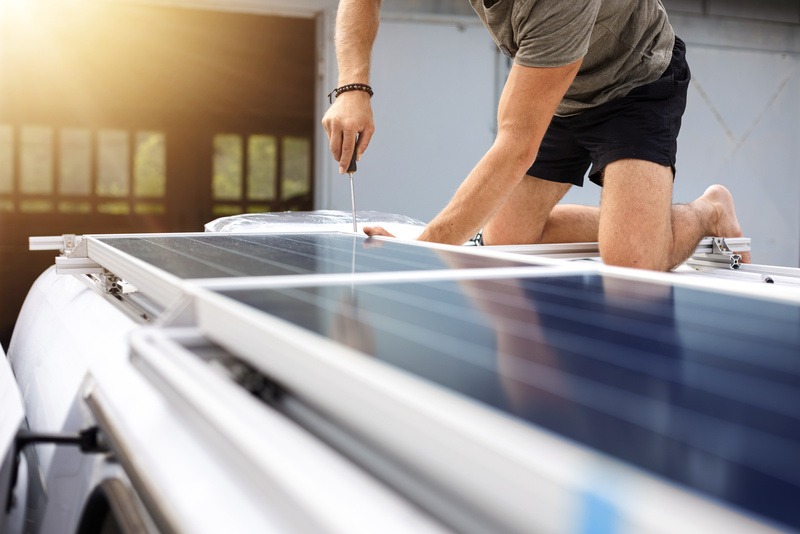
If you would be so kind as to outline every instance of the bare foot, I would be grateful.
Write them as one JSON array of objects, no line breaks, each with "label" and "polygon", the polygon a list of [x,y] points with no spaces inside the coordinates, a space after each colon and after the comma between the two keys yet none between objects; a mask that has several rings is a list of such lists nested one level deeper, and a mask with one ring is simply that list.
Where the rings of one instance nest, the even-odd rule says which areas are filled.
[{"label": "bare foot", "polygon": [[[733,198],[728,189],[721,185],[716,184],[707,188],[701,198],[709,203],[714,207],[716,214],[716,219],[712,223],[713,237],[742,237],[743,235],[740,225],[736,216]],[[751,256],[749,252],[741,252],[741,263],[751,263]]]}]

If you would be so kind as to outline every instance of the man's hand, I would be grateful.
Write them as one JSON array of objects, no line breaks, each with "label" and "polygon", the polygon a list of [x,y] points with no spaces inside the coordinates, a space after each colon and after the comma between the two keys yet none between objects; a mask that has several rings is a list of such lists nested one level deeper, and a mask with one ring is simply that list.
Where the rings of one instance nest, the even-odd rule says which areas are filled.
[{"label": "man's hand", "polygon": [[[330,139],[330,149],[334,159],[338,161],[340,174],[344,174],[349,166],[354,150],[356,150],[356,160],[360,158],[368,146],[375,129],[369,95],[362,91],[350,91],[339,95],[334,103],[325,114],[322,124]],[[356,139],[359,143],[356,148]]]},{"label": "man's hand", "polygon": [[386,230],[382,227],[371,227],[367,226],[362,229],[368,237],[379,236],[390,237],[394,238],[395,236]]}]

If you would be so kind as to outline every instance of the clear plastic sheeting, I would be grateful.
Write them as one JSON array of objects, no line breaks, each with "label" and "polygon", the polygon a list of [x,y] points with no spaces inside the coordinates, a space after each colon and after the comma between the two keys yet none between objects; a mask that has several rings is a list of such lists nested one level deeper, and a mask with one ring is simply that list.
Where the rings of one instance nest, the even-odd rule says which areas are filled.
[{"label": "clear plastic sheeting", "polygon": [[[296,232],[343,231],[352,232],[353,226],[351,212],[332,210],[318,210],[302,212],[278,212],[236,215],[213,220],[205,225],[205,232],[228,233]],[[425,227],[425,223],[407,216],[376,211],[358,211],[356,219],[359,230],[366,226],[381,226],[398,238],[407,239],[415,239]]]}]

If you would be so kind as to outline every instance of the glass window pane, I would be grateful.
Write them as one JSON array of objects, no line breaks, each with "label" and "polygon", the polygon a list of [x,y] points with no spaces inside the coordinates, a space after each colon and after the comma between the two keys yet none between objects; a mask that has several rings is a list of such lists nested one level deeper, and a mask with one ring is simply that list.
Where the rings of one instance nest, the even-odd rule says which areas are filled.
[{"label": "glass window pane", "polygon": [[58,211],[62,213],[83,214],[87,214],[91,213],[91,203],[86,201],[60,201],[58,204]]},{"label": "glass window pane", "polygon": [[22,212],[27,213],[42,213],[49,212],[53,210],[53,205],[52,201],[48,200],[23,200],[20,204],[20,208]]},{"label": "glass window pane", "polygon": [[215,216],[224,216],[237,215],[242,213],[242,207],[238,205],[217,204],[212,207],[212,214]]},{"label": "glass window pane", "polygon": [[243,170],[243,146],[242,137],[238,135],[221,134],[215,136],[213,140],[214,153],[213,168],[212,192],[214,200],[242,200]]},{"label": "glass window pane", "polygon": [[283,156],[282,165],[282,199],[286,199],[310,193],[310,185],[311,172],[310,157],[311,155],[309,139],[300,137],[284,137],[282,140]]},{"label": "glass window pane", "polygon": [[134,213],[142,215],[165,214],[165,209],[164,205],[160,203],[150,202],[137,202],[134,206]]},{"label": "glass window pane", "polygon": [[275,136],[253,135],[248,138],[248,200],[275,200],[277,156],[277,142]]},{"label": "glass window pane", "polygon": [[165,193],[166,173],[166,142],[164,133],[153,131],[143,131],[136,134],[136,150],[134,164],[134,194],[138,197],[163,197]]},{"label": "glass window pane", "polygon": [[13,141],[13,131],[11,125],[0,125],[0,194],[9,193],[13,193],[13,156],[14,152]]},{"label": "glass window pane", "polygon": [[83,129],[62,129],[60,133],[59,158],[60,156],[59,187],[60,193],[64,195],[87,196],[91,194],[91,134],[89,130]]},{"label": "glass window pane", "polygon": [[98,164],[97,193],[100,196],[123,197],[128,196],[130,181],[130,153],[128,132],[119,130],[100,130],[97,137],[98,151],[97,160]]},{"label": "glass window pane", "polygon": [[99,204],[97,208],[98,213],[114,215],[126,215],[130,213],[130,206],[128,202],[122,201],[117,201],[115,202],[107,202]]},{"label": "glass window pane", "polygon": [[49,127],[26,126],[21,128],[21,152],[20,156],[21,176],[21,192],[25,194],[53,194],[53,129]]}]

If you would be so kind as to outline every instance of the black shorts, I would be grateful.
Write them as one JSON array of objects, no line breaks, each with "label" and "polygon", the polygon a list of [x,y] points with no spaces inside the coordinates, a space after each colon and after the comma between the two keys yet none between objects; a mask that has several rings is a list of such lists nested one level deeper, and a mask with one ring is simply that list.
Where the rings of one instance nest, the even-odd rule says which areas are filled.
[{"label": "black shorts", "polygon": [[567,117],[554,117],[544,137],[535,162],[526,174],[546,180],[582,186],[587,171],[591,165],[590,180],[602,186],[603,171],[608,164],[621,159],[633,159],[644,160],[671,167],[674,177],[677,148],[677,138],[686,104],[687,91],[691,75],[685,56],[685,43],[676,37],[672,60],[662,76],[657,80],[634,89],[624,97]]}]

